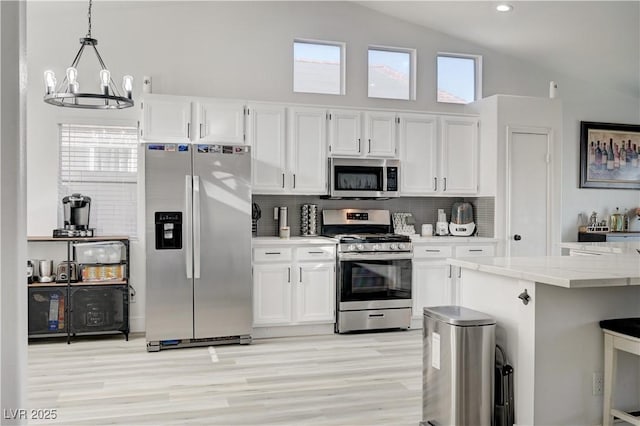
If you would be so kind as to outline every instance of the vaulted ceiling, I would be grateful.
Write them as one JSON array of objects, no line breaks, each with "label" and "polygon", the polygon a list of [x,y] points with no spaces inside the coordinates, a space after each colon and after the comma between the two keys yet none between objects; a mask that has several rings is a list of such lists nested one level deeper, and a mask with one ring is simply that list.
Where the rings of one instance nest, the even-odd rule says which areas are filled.
[{"label": "vaulted ceiling", "polygon": [[495,8],[499,1],[357,1],[363,6],[437,31],[457,38],[469,41],[541,66],[547,69],[569,77],[573,76],[588,81],[608,80],[610,86],[636,94],[640,99],[640,1],[508,1],[513,7],[512,11],[504,13],[497,12]]}]

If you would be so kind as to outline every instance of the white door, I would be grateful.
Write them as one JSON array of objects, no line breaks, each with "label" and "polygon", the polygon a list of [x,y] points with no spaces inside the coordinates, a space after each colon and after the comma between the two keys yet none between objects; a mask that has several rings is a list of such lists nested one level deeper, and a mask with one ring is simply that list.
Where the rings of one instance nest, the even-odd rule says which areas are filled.
[{"label": "white door", "polygon": [[509,129],[507,141],[507,204],[508,212],[506,234],[508,242],[507,251],[507,256],[543,256],[550,253],[549,241],[550,193],[550,170],[549,163],[550,135],[548,131],[532,131]]},{"label": "white door", "polygon": [[451,275],[451,267],[443,260],[417,261],[413,261],[413,291],[412,295],[413,303],[413,318],[421,318],[423,315],[423,308],[437,306],[448,305],[452,304]]},{"label": "white door", "polygon": [[290,264],[265,264],[261,265],[254,265],[253,270],[254,277],[253,312],[253,320],[254,326],[267,325],[287,324],[291,322],[291,295],[292,285],[291,268]]},{"label": "white door", "polygon": [[445,193],[460,194],[473,194],[478,192],[478,122],[477,118],[461,117],[442,117],[441,122],[442,127],[441,162],[441,175],[442,181],[438,183],[439,189]]},{"label": "white door", "polygon": [[365,155],[373,157],[397,157],[396,144],[396,114],[388,112],[365,112],[365,143],[363,145],[363,150]]},{"label": "white door", "polygon": [[245,107],[243,101],[219,100],[206,100],[196,104],[197,115],[198,119],[197,125],[194,130],[195,140],[199,142],[206,142],[230,144],[244,144],[244,113]]},{"label": "white door", "polygon": [[288,139],[289,153],[289,192],[307,194],[327,194],[327,173],[328,167],[326,149],[326,114],[324,109],[299,107],[289,109],[289,135]]},{"label": "white door", "polygon": [[142,102],[142,110],[141,139],[145,141],[179,143],[189,143],[192,131],[191,124],[191,102],[185,99],[174,97],[169,98],[159,97],[145,98]]},{"label": "white door", "polygon": [[296,284],[296,322],[334,322],[335,318],[335,302],[336,298],[335,287],[335,262],[326,262],[328,263],[306,264],[299,264],[298,269],[298,280]]},{"label": "white door", "polygon": [[420,195],[436,193],[437,141],[437,117],[428,115],[416,114],[402,114],[398,116],[399,124],[399,145],[401,164],[401,174],[400,181],[401,195]]},{"label": "white door", "polygon": [[285,192],[286,155],[285,146],[285,107],[276,105],[258,104],[248,104],[247,129],[248,142],[252,147],[252,191],[256,194],[276,194]]},{"label": "white door", "polygon": [[333,156],[360,156],[362,147],[361,138],[361,115],[359,111],[345,110],[331,110],[329,113],[329,154]]}]

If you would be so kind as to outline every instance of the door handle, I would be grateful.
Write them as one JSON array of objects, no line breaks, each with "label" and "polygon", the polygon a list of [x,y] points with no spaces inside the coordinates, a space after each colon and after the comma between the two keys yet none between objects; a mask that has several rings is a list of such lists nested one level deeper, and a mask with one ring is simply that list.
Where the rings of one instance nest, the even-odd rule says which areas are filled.
[{"label": "door handle", "polygon": [[516,233],[513,237],[514,240],[516,241],[520,241],[522,239],[521,235],[517,234]]},{"label": "door handle", "polygon": [[384,314],[383,313],[379,313],[377,314],[369,314],[369,318],[379,318],[384,317]]},{"label": "door handle", "polygon": [[302,283],[302,269],[303,268],[299,267],[299,282]]},{"label": "door handle", "polygon": [[185,206],[186,236],[185,259],[186,278],[193,278],[193,271],[192,267],[193,262],[192,241],[191,237],[192,235],[192,207],[191,203],[192,189],[192,179],[191,175],[185,175]]},{"label": "door handle", "polygon": [[293,187],[295,190],[296,184],[296,175],[294,172],[293,177]]},{"label": "door handle", "polygon": [[362,139],[358,138],[358,153],[362,152],[361,151],[361,140]]},{"label": "door handle", "polygon": [[187,123],[187,139],[190,139],[190,123]]},{"label": "door handle", "polygon": [[447,179],[446,177],[442,179],[444,179],[444,186],[443,191],[446,191],[447,189]]},{"label": "door handle", "polygon": [[203,138],[202,127],[203,127],[201,122],[199,125],[199,132],[200,136],[199,136],[201,140]]},{"label": "door handle", "polygon": [[194,279],[200,279],[201,251],[201,246],[200,231],[201,227],[200,218],[200,191],[199,176],[193,175],[193,223],[194,255]]},{"label": "door handle", "polygon": [[291,269],[292,268],[288,267],[288,283],[292,282],[291,281]]},{"label": "door handle", "polygon": [[437,177],[434,177],[434,191],[437,191]]},{"label": "door handle", "polygon": [[282,188],[286,187],[285,186],[285,175],[286,174],[282,173]]},{"label": "door handle", "polygon": [[371,153],[371,139],[368,139],[368,153]]}]

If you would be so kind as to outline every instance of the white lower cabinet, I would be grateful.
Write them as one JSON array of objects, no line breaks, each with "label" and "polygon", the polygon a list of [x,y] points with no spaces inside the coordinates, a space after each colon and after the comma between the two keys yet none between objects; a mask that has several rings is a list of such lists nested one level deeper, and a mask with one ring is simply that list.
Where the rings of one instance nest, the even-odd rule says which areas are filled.
[{"label": "white lower cabinet", "polygon": [[458,305],[460,301],[459,288],[460,268],[451,266],[446,262],[446,258],[477,256],[494,256],[496,243],[461,243],[452,242],[437,244],[422,244],[414,242],[413,275],[412,273],[413,328],[420,328],[422,325],[423,307],[450,305]]},{"label": "white lower cabinet", "polygon": [[253,270],[254,292],[253,297],[254,326],[278,324],[286,324],[291,322],[291,264],[266,264],[254,265]]},{"label": "white lower cabinet", "polygon": [[[281,248],[254,248],[253,280],[254,284],[254,327],[286,326],[327,323],[334,324],[335,317],[335,246],[309,246],[311,247]],[[266,253],[274,253],[272,259],[265,257]]]}]

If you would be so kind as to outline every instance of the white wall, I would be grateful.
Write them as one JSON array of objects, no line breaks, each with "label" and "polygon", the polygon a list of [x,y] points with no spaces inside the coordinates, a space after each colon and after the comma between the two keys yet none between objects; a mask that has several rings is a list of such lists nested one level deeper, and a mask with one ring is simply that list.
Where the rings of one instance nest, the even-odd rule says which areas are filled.
[{"label": "white wall", "polygon": [[27,424],[27,412],[17,411],[27,409],[26,387],[27,381],[27,304],[25,274],[26,256],[26,228],[25,141],[26,88],[24,84],[23,75],[26,58],[25,45],[25,3],[16,1],[1,1],[0,6],[0,229],[0,408],[2,412],[1,424]]},{"label": "white wall", "polygon": [[[483,95],[508,94],[547,97],[549,80],[557,80],[564,105],[564,162],[563,203],[566,207],[563,216],[563,239],[575,239],[575,218],[579,211],[609,207],[640,205],[637,191],[577,190],[579,121],[640,122],[640,106],[637,98],[611,91],[605,82],[585,82],[551,73],[534,65],[378,13],[350,2],[149,2],[95,2],[93,8],[93,36],[99,40],[98,48],[117,82],[126,73],[135,76],[134,98],[139,99],[142,75],[152,76],[154,93],[207,96],[330,105],[408,109],[439,112],[464,112],[461,105],[440,105],[435,102],[435,56],[438,50],[483,55]],[[29,73],[28,116],[28,234],[47,235],[57,226],[57,122],[137,123],[139,108],[120,111],[85,111],[57,108],[43,103],[42,71],[51,67],[61,79],[79,46],[78,39],[86,33],[86,2],[48,2],[28,3],[28,51]],[[347,94],[343,96],[292,93],[292,41],[296,37],[346,42],[346,78]],[[367,48],[369,44],[418,48],[417,101],[367,99]],[[133,283],[143,278],[137,275],[143,270],[142,249],[134,250]],[[629,64],[615,64],[639,68],[638,52],[630,52]],[[132,315],[139,318],[143,309],[139,302],[132,306]],[[90,76],[80,75],[80,85],[88,85]],[[88,51],[85,60],[92,59]]]}]

